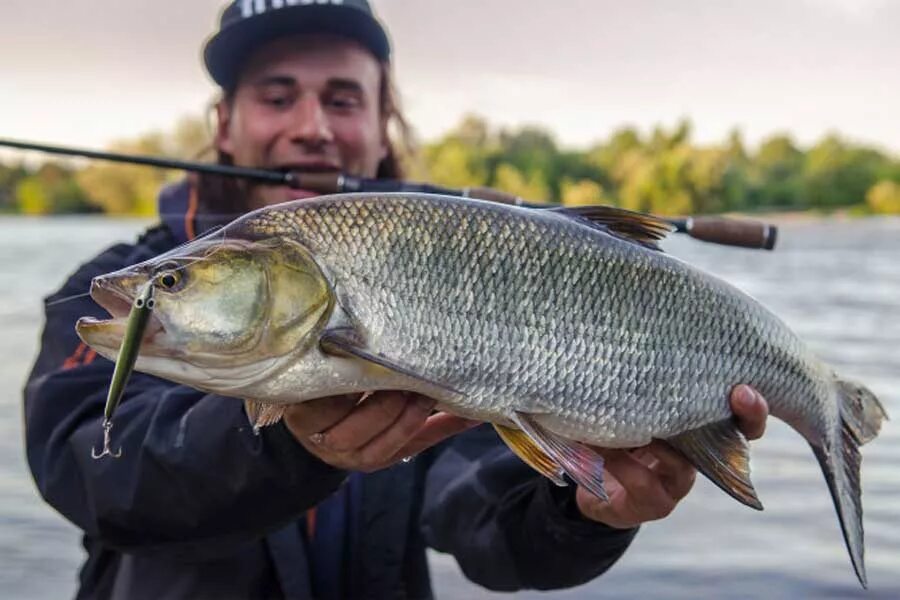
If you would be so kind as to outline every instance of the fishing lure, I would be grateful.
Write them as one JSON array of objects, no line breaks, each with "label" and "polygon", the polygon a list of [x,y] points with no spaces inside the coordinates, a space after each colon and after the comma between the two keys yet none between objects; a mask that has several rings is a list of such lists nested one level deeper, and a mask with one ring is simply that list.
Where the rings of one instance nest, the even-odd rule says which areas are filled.
[{"label": "fishing lure", "polygon": [[133,370],[140,348],[142,339],[152,311],[155,305],[153,281],[150,281],[135,299],[130,310],[125,332],[116,362],[104,410],[103,428],[104,434],[102,451],[92,450],[92,456],[95,460],[105,456],[117,458],[123,454],[121,448],[114,452],[110,448],[110,433],[113,425],[112,420],[114,413],[120,402],[127,382]]}]

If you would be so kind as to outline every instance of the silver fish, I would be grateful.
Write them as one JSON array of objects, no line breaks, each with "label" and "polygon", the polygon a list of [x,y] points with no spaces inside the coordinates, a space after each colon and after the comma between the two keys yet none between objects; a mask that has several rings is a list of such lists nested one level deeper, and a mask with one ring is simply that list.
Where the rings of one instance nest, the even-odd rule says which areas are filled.
[{"label": "silver fish", "polygon": [[876,437],[886,413],[866,387],[839,377],[771,312],[736,288],[660,251],[656,244],[671,226],[650,216],[607,207],[535,210],[442,196],[393,194],[334,196],[277,205],[250,213],[218,231],[155,259],[94,280],[91,294],[117,318],[108,321],[80,320],[78,334],[102,355],[114,358],[123,327],[122,308],[151,280],[156,290],[156,309],[135,368],[207,391],[249,399],[248,412],[259,426],[277,421],[285,405],[330,395],[388,389],[410,390],[434,397],[447,412],[494,423],[504,441],[531,466],[563,486],[564,474],[604,499],[602,458],[587,445],[625,449],[664,439],[717,485],[745,505],[762,508],[749,477],[749,447],[733,421],[728,399],[731,387],[740,382],[754,386],[767,398],[772,414],[786,421],[808,441],[826,477],[856,574],[866,586],[858,447]]}]

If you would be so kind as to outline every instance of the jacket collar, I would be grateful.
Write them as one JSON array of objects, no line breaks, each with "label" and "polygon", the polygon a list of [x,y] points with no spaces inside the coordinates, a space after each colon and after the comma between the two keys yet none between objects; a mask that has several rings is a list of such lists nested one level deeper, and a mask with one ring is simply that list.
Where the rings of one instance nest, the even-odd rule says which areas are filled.
[{"label": "jacket collar", "polygon": [[191,175],[182,180],[163,187],[159,194],[157,202],[159,215],[162,223],[168,228],[179,245],[194,239],[209,230],[226,224],[231,220],[225,216],[211,212],[203,211],[199,206],[196,178]]},{"label": "jacket collar", "polygon": [[197,237],[197,195],[196,186],[192,184],[190,178],[186,178],[178,182],[167,185],[160,192],[158,199],[158,210],[161,221],[172,233],[176,241],[179,245]]}]

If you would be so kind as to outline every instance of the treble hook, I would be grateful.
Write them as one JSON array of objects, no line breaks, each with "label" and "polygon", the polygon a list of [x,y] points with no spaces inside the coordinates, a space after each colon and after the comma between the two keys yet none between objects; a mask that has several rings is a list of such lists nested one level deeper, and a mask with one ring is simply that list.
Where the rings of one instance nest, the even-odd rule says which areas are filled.
[{"label": "treble hook", "polygon": [[110,450],[110,431],[112,427],[112,417],[121,400],[128,380],[132,372],[139,353],[143,335],[149,321],[150,315],[155,306],[154,291],[154,284],[151,279],[145,286],[139,295],[135,298],[127,320],[126,328],[119,351],[111,381],[104,410],[103,428],[104,432],[104,443],[102,451],[98,453],[96,449],[92,449],[92,458],[97,459],[107,455],[117,459],[122,453],[121,448],[115,453]]},{"label": "treble hook", "polygon": [[110,456],[113,458],[119,458],[122,454],[122,450],[120,447],[116,452],[112,452],[110,448],[111,440],[110,432],[113,425],[112,421],[104,418],[103,425],[104,434],[103,439],[103,447],[102,451],[98,453],[95,448],[92,448],[92,452],[91,454],[93,459],[98,459],[106,456]]}]

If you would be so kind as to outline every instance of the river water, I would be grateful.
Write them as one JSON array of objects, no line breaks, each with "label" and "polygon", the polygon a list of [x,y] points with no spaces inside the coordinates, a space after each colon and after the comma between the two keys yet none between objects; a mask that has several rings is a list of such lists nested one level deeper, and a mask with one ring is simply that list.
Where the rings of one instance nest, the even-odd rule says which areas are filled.
[{"label": "river water", "polygon": [[[586,586],[552,593],[524,592],[523,598],[784,598],[821,597],[900,598],[900,428],[888,421],[879,438],[864,449],[863,492],[870,592],[863,593],[855,580],[824,480],[804,440],[774,419],[764,439],[753,446],[753,479],[766,510],[760,513],[742,506],[702,479],[669,519],[645,526],[624,558],[606,575]],[[718,247],[682,238],[665,242],[667,251],[729,280],[771,308],[842,374],[865,381],[893,415],[900,416],[900,218],[844,221],[807,221],[782,224],[779,247],[774,253]],[[114,241],[130,241],[146,223],[95,217],[33,219],[0,217],[0,441],[0,596],[7,598],[64,598],[73,596],[82,555],[78,531],[40,500],[25,464],[22,436],[21,390],[35,352],[42,323],[40,298],[52,291],[77,264]],[[462,577],[451,556],[430,553],[436,592],[443,598],[502,597],[476,588]]]}]

